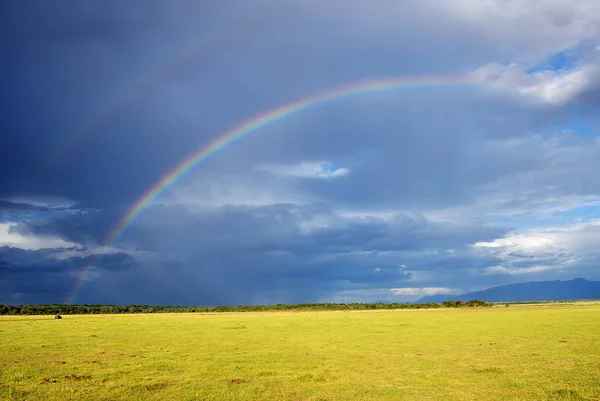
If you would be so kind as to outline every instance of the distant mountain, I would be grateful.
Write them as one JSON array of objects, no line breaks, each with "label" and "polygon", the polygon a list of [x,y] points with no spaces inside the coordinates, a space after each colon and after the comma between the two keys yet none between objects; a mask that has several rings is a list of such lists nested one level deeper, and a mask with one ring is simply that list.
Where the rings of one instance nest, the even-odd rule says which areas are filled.
[{"label": "distant mountain", "polygon": [[458,301],[481,300],[491,302],[513,302],[567,300],[600,299],[600,282],[586,280],[582,278],[577,278],[572,280],[564,281],[557,280],[553,281],[529,282],[495,287],[480,291],[468,293],[460,295],[440,294],[421,298],[415,303],[440,303],[447,300]]}]

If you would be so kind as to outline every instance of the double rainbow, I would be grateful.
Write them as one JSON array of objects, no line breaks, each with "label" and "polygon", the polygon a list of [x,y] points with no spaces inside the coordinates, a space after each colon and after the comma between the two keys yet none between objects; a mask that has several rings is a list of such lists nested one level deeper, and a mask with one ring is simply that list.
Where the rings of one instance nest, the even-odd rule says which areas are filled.
[{"label": "double rainbow", "polygon": [[[298,100],[292,103],[277,107],[247,120],[218,136],[211,142],[197,150],[172,169],[160,177],[128,210],[107,235],[102,244],[104,249],[112,245],[123,233],[166,189],[172,186],[187,173],[205,160],[239,140],[259,130],[264,127],[295,115],[305,110],[319,106],[329,102],[355,96],[418,87],[431,87],[450,86],[501,89],[512,89],[508,86],[478,80],[464,76],[413,76],[400,78],[390,78],[364,82],[354,83]],[[72,291],[66,299],[66,303],[72,303],[95,265],[104,253],[100,253],[88,264],[83,268]]]}]

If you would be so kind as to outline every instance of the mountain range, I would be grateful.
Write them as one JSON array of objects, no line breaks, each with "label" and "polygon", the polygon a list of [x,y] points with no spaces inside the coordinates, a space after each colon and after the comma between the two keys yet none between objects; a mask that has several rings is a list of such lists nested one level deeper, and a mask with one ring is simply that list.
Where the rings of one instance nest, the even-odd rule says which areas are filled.
[{"label": "mountain range", "polygon": [[577,278],[572,280],[564,281],[557,280],[553,281],[536,281],[506,285],[495,287],[480,291],[472,292],[460,295],[444,294],[438,294],[421,298],[415,303],[440,303],[447,300],[458,301],[481,300],[489,302],[516,302],[539,301],[568,300],[600,299],[600,282],[596,281],[591,281],[581,278]]}]

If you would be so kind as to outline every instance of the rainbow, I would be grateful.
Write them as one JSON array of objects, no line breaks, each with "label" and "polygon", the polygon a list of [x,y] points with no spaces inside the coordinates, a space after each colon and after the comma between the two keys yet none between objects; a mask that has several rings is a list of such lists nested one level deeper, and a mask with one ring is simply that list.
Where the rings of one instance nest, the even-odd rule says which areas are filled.
[{"label": "rainbow", "polygon": [[72,130],[61,143],[59,147],[53,152],[40,173],[43,175],[52,171],[54,166],[82,145],[86,139],[102,131],[102,127],[114,120],[123,109],[134,100],[137,95],[151,87],[159,80],[172,74],[192,60],[198,55],[219,47],[240,37],[247,35],[252,31],[263,25],[268,16],[261,17],[240,25],[233,29],[195,43],[191,46],[141,75],[133,82],[120,91],[88,120],[83,125]]},{"label": "rainbow", "polygon": [[[171,170],[160,177],[127,211],[108,234],[101,246],[105,249],[114,243],[123,233],[166,189],[170,187],[196,166],[233,143],[259,130],[264,127],[295,115],[305,110],[319,106],[329,102],[354,96],[384,92],[415,87],[430,87],[451,86],[500,89],[512,89],[508,86],[478,80],[467,76],[413,76],[400,78],[390,78],[354,83],[304,98],[292,103],[277,107],[247,120],[218,136],[214,140],[197,150]],[[83,268],[72,292],[68,295],[66,303],[72,303],[77,293],[102,255],[102,252]]]}]

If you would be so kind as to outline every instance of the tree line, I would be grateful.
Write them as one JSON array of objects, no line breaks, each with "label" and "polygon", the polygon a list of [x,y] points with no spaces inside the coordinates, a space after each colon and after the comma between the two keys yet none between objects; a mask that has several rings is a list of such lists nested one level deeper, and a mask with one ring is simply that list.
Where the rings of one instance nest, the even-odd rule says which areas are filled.
[{"label": "tree line", "polygon": [[328,311],[413,309],[440,308],[440,307],[453,308],[489,307],[494,304],[479,300],[472,300],[467,302],[459,301],[445,301],[441,304],[437,303],[414,304],[408,303],[320,303],[294,304],[258,305],[220,306],[170,306],[148,305],[103,305],[99,304],[93,305],[51,304],[37,305],[0,305],[0,315],[54,315],[58,313],[67,315],[72,314],[119,314],[152,313],[203,313],[236,312],[288,311]]}]

